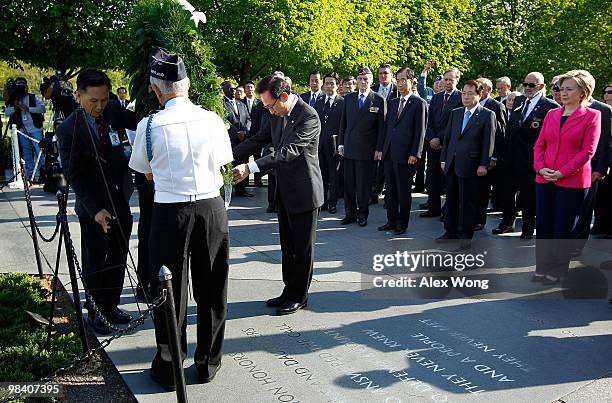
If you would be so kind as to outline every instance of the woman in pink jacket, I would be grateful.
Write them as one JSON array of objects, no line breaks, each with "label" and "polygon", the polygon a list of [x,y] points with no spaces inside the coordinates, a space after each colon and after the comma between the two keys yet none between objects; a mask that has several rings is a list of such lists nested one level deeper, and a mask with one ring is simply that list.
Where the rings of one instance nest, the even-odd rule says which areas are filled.
[{"label": "woman in pink jacket", "polygon": [[598,143],[601,127],[600,112],[585,106],[595,87],[595,79],[585,70],[573,70],[563,75],[559,80],[561,99],[564,106],[549,111],[543,122],[543,126],[534,149],[534,166],[536,173],[536,226],[537,230],[536,253],[536,271],[531,280],[548,285],[560,283],[567,273],[569,265],[569,252],[571,248],[572,231],[580,213],[580,208],[591,184],[591,166],[590,161],[594,154]]}]

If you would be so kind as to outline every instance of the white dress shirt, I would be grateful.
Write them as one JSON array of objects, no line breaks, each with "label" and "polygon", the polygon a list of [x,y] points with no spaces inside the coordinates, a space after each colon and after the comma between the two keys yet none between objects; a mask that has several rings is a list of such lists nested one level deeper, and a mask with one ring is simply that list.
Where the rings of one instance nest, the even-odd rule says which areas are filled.
[{"label": "white dress shirt", "polygon": [[234,160],[229,138],[224,122],[219,116],[194,104],[186,97],[176,97],[167,102],[164,109],[154,115],[151,126],[152,160],[148,161],[146,146],[146,130],[148,117],[143,119],[138,125],[132,153],[129,164],[130,168],[142,173],[153,173],[155,185],[155,203],[173,203],[200,200],[219,196],[219,190],[223,184],[223,178],[219,168]]}]

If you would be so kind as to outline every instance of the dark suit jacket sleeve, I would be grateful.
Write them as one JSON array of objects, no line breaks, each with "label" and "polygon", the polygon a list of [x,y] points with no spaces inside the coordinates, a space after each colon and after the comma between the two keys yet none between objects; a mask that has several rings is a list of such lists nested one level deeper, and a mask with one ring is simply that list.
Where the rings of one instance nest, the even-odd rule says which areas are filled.
[{"label": "dark suit jacket sleeve", "polygon": [[489,112],[488,117],[484,123],[483,132],[483,137],[481,145],[481,150],[480,161],[479,165],[484,166],[489,166],[490,158],[492,154],[495,143],[496,118],[494,112]]},{"label": "dark suit jacket sleeve", "polygon": [[410,156],[414,156],[420,158],[423,147],[424,139],[427,126],[427,109],[425,101],[417,103],[418,108],[415,113],[416,121],[413,127],[413,143],[411,149]]},{"label": "dark suit jacket sleeve", "polygon": [[499,158],[502,153],[508,118],[508,114],[505,105],[499,102],[499,110],[495,111],[496,115],[496,123],[495,144],[493,153],[492,157]]},{"label": "dark suit jacket sleeve", "polygon": [[435,136],[434,129],[434,121],[436,117],[437,105],[438,101],[438,97],[434,95],[430,101],[429,110],[429,118],[427,124],[425,140],[428,141],[432,140]]},{"label": "dark suit jacket sleeve", "polygon": [[85,151],[81,147],[81,141],[79,141],[79,135],[88,130],[86,121],[83,116],[79,116],[78,111],[72,114],[72,119],[68,119],[56,129],[56,133],[58,138],[60,155],[63,169],[67,177],[69,184],[90,217],[93,218],[103,207],[99,206],[94,196],[94,192],[91,188],[93,182],[88,177],[88,173],[82,168],[86,165],[84,161]]},{"label": "dark suit jacket sleeve", "polygon": [[248,135],[250,131],[252,124],[250,115],[248,111],[248,108],[243,103],[243,112],[244,112],[246,117],[245,121],[244,130],[246,131],[246,135]]},{"label": "dark suit jacket sleeve", "polygon": [[119,112],[123,127],[130,130],[135,131],[140,120],[138,114],[132,111],[122,107],[120,107]]},{"label": "dark suit jacket sleeve", "polygon": [[377,140],[376,151],[383,151],[385,139],[387,134],[388,126],[389,123],[387,118],[385,121],[383,127],[383,136],[379,136]]},{"label": "dark suit jacket sleeve", "polygon": [[[246,161],[249,157],[263,148],[263,147],[271,142],[271,130],[270,121],[266,120],[256,134],[247,138],[233,149],[234,161]],[[261,168],[258,163],[261,171]]]},{"label": "dark suit jacket sleeve", "polygon": [[385,120],[387,109],[387,101],[384,99],[382,99],[382,104],[378,112],[378,127],[377,144],[381,144],[384,143],[385,131]]},{"label": "dark suit jacket sleeve", "polygon": [[343,105],[342,113],[340,121],[338,139],[337,146],[344,145],[344,134],[346,129],[347,109],[347,103],[345,98],[345,101]]},{"label": "dark suit jacket sleeve", "polygon": [[315,112],[314,114],[306,114],[303,122],[295,127],[294,135],[292,135],[293,141],[283,145],[273,153],[265,157],[260,158],[256,162],[261,171],[267,171],[277,167],[280,163],[287,163],[292,161],[304,153],[305,149],[311,145],[317,138],[320,134],[320,125],[318,116]]},{"label": "dark suit jacket sleeve", "polygon": [[610,108],[603,108],[597,108],[601,113],[601,132],[596,155],[596,159],[593,163],[593,171],[599,172],[605,175],[607,172],[609,163],[611,162],[611,155],[610,144],[612,140],[611,136],[612,124],[612,113]]}]

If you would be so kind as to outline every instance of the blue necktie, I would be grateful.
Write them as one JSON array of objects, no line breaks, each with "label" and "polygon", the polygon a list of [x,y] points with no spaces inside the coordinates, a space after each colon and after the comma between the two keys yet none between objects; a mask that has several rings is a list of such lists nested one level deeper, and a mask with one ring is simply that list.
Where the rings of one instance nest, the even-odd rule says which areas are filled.
[{"label": "blue necktie", "polygon": [[469,111],[470,110],[466,111],[463,119],[462,130],[462,134],[469,121],[471,116],[471,112]]},{"label": "blue necktie", "polygon": [[363,105],[365,96],[363,95],[365,94],[360,94],[358,99],[358,103],[359,109],[361,109]]},{"label": "blue necktie", "polygon": [[316,96],[313,92],[311,95],[310,103],[309,101],[310,106],[314,107],[314,106],[316,102]]}]

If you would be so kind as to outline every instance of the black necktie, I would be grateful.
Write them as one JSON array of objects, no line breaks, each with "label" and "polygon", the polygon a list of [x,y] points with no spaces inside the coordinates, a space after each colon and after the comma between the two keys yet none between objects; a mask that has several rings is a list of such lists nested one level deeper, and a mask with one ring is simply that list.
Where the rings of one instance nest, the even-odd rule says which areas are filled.
[{"label": "black necktie", "polygon": [[403,97],[402,96],[400,103],[397,114],[397,118],[399,119],[399,117],[400,117],[404,107],[406,99]]},{"label": "black necktie", "polygon": [[528,99],[525,103],[523,107],[519,123],[519,125],[522,125],[526,119],[528,115],[527,112],[529,108],[530,104],[530,100]]},{"label": "black necktie", "polygon": [[444,94],[443,109],[445,109],[446,108],[450,94],[446,93]]}]

